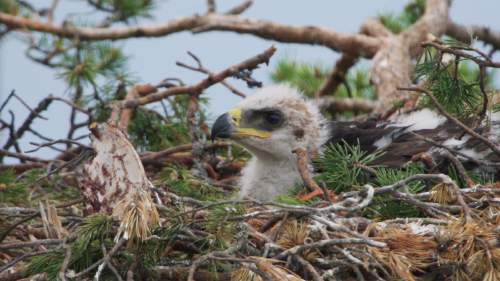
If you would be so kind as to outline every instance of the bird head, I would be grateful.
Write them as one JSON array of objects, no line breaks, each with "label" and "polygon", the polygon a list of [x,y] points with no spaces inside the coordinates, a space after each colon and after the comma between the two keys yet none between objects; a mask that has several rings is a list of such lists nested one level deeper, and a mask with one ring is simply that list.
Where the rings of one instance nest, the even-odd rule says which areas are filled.
[{"label": "bird head", "polygon": [[289,159],[293,149],[300,148],[315,152],[322,143],[322,128],[323,119],[317,106],[306,100],[297,90],[286,85],[276,85],[260,89],[252,95],[246,98],[226,113],[218,117],[213,125],[211,135],[213,139],[217,138],[230,139],[242,146],[259,158]]}]

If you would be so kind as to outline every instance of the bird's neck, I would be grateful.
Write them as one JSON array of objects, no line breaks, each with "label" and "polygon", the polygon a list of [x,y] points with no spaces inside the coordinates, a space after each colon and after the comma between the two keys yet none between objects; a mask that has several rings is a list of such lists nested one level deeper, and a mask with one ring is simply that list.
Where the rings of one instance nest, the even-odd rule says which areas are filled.
[{"label": "bird's neck", "polygon": [[274,198],[279,195],[287,194],[296,184],[300,183],[301,178],[297,168],[296,160],[294,155],[290,153],[290,157],[286,158],[278,159],[259,156],[253,156],[243,170],[240,185],[241,189],[240,193],[240,197],[245,197],[247,196],[260,201],[270,201]]}]

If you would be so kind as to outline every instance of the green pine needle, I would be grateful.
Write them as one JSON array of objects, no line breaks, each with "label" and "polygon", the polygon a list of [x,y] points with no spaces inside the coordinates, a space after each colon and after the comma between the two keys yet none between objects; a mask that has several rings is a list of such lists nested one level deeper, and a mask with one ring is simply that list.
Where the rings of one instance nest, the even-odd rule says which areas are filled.
[{"label": "green pine needle", "polygon": [[[372,204],[366,209],[365,214],[367,217],[383,220],[404,217],[418,217],[422,216],[421,212],[412,205],[395,200],[391,195],[376,195],[373,200]],[[377,168],[376,181],[380,187],[393,184],[398,181],[405,179],[412,175],[418,174],[423,172],[422,166],[415,164],[411,164],[403,169]],[[423,191],[426,187],[424,183],[419,181],[415,181],[408,184],[408,186],[402,191],[414,194]]]},{"label": "green pine needle", "polygon": [[405,6],[404,10],[400,14],[396,15],[392,13],[385,13],[380,15],[379,18],[383,25],[391,31],[396,34],[401,32],[416,22],[423,14],[425,10],[425,0],[413,0]]},{"label": "green pine needle", "polygon": [[361,176],[363,175],[363,170],[356,164],[367,165],[381,155],[380,153],[369,154],[361,150],[360,145],[352,146],[344,142],[331,145],[328,146],[325,151],[315,162],[315,163],[321,172],[317,177],[318,181],[323,181],[327,187],[337,192],[341,192],[360,187],[364,182]]}]

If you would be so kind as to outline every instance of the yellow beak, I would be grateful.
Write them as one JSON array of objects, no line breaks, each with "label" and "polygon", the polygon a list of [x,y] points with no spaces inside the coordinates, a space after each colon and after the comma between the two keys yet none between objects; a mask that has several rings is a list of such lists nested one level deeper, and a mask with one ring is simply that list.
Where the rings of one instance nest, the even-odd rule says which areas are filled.
[{"label": "yellow beak", "polygon": [[223,115],[218,118],[214,124],[212,128],[212,138],[236,138],[251,137],[255,137],[263,139],[271,137],[271,133],[266,131],[260,130],[253,128],[241,128],[241,118],[242,112],[240,108],[233,108]]},{"label": "yellow beak", "polygon": [[228,113],[231,119],[231,123],[235,130],[234,131],[232,135],[232,136],[237,138],[253,136],[254,137],[265,139],[265,138],[269,138],[271,135],[269,132],[255,129],[253,128],[244,128],[240,127],[241,117],[242,112],[240,108],[234,108],[230,110],[229,109]]}]

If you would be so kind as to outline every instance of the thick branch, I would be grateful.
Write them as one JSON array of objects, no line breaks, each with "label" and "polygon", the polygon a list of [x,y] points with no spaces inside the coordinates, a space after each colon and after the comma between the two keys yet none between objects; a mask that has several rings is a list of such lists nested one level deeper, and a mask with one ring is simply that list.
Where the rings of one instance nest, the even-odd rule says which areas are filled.
[{"label": "thick branch", "polygon": [[373,111],[378,103],[366,99],[356,98],[342,98],[328,97],[324,97],[319,100],[319,107],[332,113],[332,114],[337,113],[341,113],[347,111],[357,111],[364,112],[368,113]]},{"label": "thick branch", "polygon": [[114,40],[144,37],[162,37],[182,31],[194,31],[198,32],[213,31],[229,31],[246,34],[251,34],[256,36],[281,42],[321,45],[336,51],[357,53],[365,57],[371,57],[377,52],[380,41],[376,38],[363,35],[355,35],[340,33],[327,28],[310,26],[299,27],[279,24],[271,21],[248,19],[235,15],[208,14],[203,16],[197,15],[177,18],[159,25],[107,28],[63,26],[45,23],[0,12],[0,22],[11,28],[25,29],[52,34],[63,37],[70,38],[76,37],[80,40]]},{"label": "thick branch", "polygon": [[450,20],[447,25],[446,34],[466,43],[470,43],[475,38],[492,45],[494,49],[500,49],[500,32],[492,30],[488,27],[478,26],[466,26],[460,25]]},{"label": "thick branch", "polygon": [[[109,119],[112,123],[117,125],[120,129],[125,131],[128,127],[129,121],[131,120],[133,113],[133,108],[127,108],[123,109],[119,106],[115,106],[112,110],[111,115]],[[142,85],[138,84],[133,86],[129,89],[125,98],[124,101],[134,100],[142,96],[156,92],[157,90],[156,88],[148,84],[144,84]]]},{"label": "thick branch", "polygon": [[394,101],[399,100],[405,95],[405,92],[398,91],[396,87],[410,85],[410,80],[412,68],[411,59],[419,54],[422,48],[420,43],[426,40],[429,33],[439,37],[445,32],[448,19],[448,0],[427,0],[425,13],[417,22],[399,35],[384,37],[382,45],[380,50],[373,59],[373,67],[370,74],[372,83],[374,84],[379,98],[380,104],[376,111],[380,113],[384,112]]},{"label": "thick branch", "polygon": [[341,57],[336,63],[334,67],[328,76],[321,85],[319,90],[315,93],[315,97],[318,98],[322,96],[325,96],[335,91],[339,85],[345,81],[347,72],[357,61],[357,56],[348,53],[344,53]]}]

